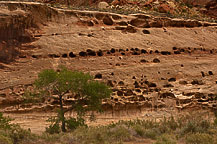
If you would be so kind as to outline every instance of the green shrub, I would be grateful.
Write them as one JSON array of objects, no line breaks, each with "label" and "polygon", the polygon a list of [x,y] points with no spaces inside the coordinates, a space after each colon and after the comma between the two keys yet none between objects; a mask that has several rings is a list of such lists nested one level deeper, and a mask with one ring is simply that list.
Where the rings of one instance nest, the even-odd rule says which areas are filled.
[{"label": "green shrub", "polygon": [[44,131],[50,134],[60,133],[60,127],[59,123],[56,123],[52,124],[45,128],[47,129]]},{"label": "green shrub", "polygon": [[46,128],[45,132],[49,133],[50,134],[60,133],[60,121],[58,117],[51,117],[46,121],[52,123],[47,127]]},{"label": "green shrub", "polygon": [[15,125],[10,124],[10,122],[13,120],[8,117],[4,117],[3,115],[4,114],[0,112],[0,129],[7,130],[5,129],[10,129]]},{"label": "green shrub", "polygon": [[1,139],[0,144],[1,144],[1,141],[3,144],[3,140],[5,144],[10,143],[16,144],[24,140],[33,139],[33,136],[30,131],[22,129],[19,125],[15,124],[11,124],[12,119],[11,119],[8,117],[4,117],[2,113],[0,113],[0,141]]},{"label": "green shrub", "polygon": [[121,125],[117,126],[115,128],[111,128],[109,131],[109,137],[113,139],[115,141],[122,141],[120,142],[125,141],[129,141],[132,137],[132,136],[128,128],[124,125]]},{"label": "green shrub", "polygon": [[0,144],[13,144],[12,140],[9,138],[0,134]]},{"label": "green shrub", "polygon": [[74,130],[80,126],[88,126],[85,124],[85,120],[82,118],[76,118],[78,119],[74,118],[68,118],[70,119],[66,120],[66,127],[70,130]]},{"label": "green shrub", "polygon": [[101,144],[107,142],[105,141],[109,141],[108,135],[107,134],[107,130],[103,127],[80,127],[76,129],[72,134],[73,135],[75,140],[80,143],[87,144],[92,143],[97,144]]},{"label": "green shrub", "polygon": [[214,124],[215,125],[217,126],[217,111],[214,112],[215,117]]},{"label": "green shrub", "polygon": [[145,134],[145,130],[141,125],[137,125],[133,127],[133,128],[138,136],[139,136],[143,137]]},{"label": "green shrub", "polygon": [[157,129],[156,128],[154,129],[147,129],[145,132],[143,137],[145,138],[156,139],[158,135],[160,135]]},{"label": "green shrub", "polygon": [[206,120],[196,119],[191,119],[181,127],[182,131],[181,129],[182,133],[180,134],[184,135],[188,133],[206,133],[209,128],[211,127],[211,123],[210,122]]},{"label": "green shrub", "polygon": [[202,133],[193,133],[189,135],[186,137],[186,143],[189,144],[214,144],[214,140],[213,136],[212,136],[208,134]]},{"label": "green shrub", "polygon": [[163,135],[159,137],[158,138],[155,144],[176,144],[176,141],[174,137],[170,135],[166,134]]}]

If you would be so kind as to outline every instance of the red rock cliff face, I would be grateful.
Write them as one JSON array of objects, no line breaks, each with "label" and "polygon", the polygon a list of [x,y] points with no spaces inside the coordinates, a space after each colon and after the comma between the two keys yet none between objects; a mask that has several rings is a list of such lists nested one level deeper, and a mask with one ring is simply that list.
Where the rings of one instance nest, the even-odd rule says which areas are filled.
[{"label": "red rock cliff face", "polygon": [[32,23],[32,19],[30,18],[28,14],[27,14],[21,10],[16,10],[16,13],[12,15],[10,10],[6,10],[4,12],[6,11],[6,13],[1,13],[0,18],[3,23],[1,23],[0,28],[0,62],[7,63],[11,62],[19,53],[19,52],[18,48],[20,43],[29,41],[31,40],[31,36],[24,30],[29,27],[30,27]]},{"label": "red rock cliff face", "polygon": [[205,13],[210,16],[216,18],[217,18],[217,0],[212,0],[214,1],[209,1],[211,2],[207,3],[205,7],[206,7],[207,11]]},{"label": "red rock cliff face", "polygon": [[193,5],[193,6],[198,5],[205,5],[209,2],[213,0],[183,0],[183,2]]},{"label": "red rock cliff face", "polygon": [[9,63],[14,60],[15,57],[19,55],[19,50],[20,46],[24,43],[30,42],[34,40],[32,36],[32,32],[39,28],[42,25],[46,22],[51,19],[53,12],[55,15],[55,12],[48,8],[40,4],[40,5],[34,4],[36,5],[31,5],[30,3],[20,4],[19,5],[15,2],[8,3],[0,2],[1,3],[0,16],[0,22],[1,20],[0,27],[0,64],[1,62],[5,63]]}]

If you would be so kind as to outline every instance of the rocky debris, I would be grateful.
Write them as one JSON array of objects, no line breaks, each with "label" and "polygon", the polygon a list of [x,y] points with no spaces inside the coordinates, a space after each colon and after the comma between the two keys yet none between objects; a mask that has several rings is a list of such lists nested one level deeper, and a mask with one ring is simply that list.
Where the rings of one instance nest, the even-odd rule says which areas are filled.
[{"label": "rocky debris", "polygon": [[69,57],[73,58],[77,56],[72,52],[70,52],[69,55]]},{"label": "rocky debris", "polygon": [[89,50],[86,50],[88,56],[96,56],[96,52],[93,50],[87,49]]},{"label": "rocky debris", "polygon": [[111,5],[116,6],[122,6],[128,4],[129,4],[133,3],[127,0],[113,0],[111,4]]},{"label": "rocky debris", "polygon": [[201,12],[206,14],[211,17],[216,18],[217,18],[217,1],[215,0],[211,0],[207,3],[206,4],[205,6],[206,10],[201,10]]},{"label": "rocky debris", "polygon": [[109,51],[112,53],[115,53],[116,50],[113,48]]},{"label": "rocky debris", "polygon": [[163,99],[166,98],[176,98],[174,94],[171,92],[162,92],[162,94],[161,92],[159,97]]},{"label": "rocky debris", "polygon": [[155,63],[160,63],[160,60],[158,58],[154,58],[153,61]]},{"label": "rocky debris", "polygon": [[184,80],[180,81],[179,80],[179,84],[184,85],[188,84],[188,82]]},{"label": "rocky debris", "polygon": [[113,80],[108,80],[107,83],[108,86],[113,87],[114,87],[114,85],[112,81]]},{"label": "rocky debris", "polygon": [[103,23],[106,25],[113,25],[114,23],[112,19],[108,16],[105,16],[103,19]]},{"label": "rocky debris", "polygon": [[158,6],[158,9],[160,13],[168,13],[172,14],[174,11],[174,9],[167,4],[162,4]]},{"label": "rocky debris", "polygon": [[169,77],[168,82],[175,82],[176,80],[176,78],[170,78]]},{"label": "rocky debris", "polygon": [[102,74],[98,73],[95,75],[95,79],[102,79]]},{"label": "rocky debris", "polygon": [[210,75],[213,75],[213,72],[212,71],[208,71],[209,76]]},{"label": "rocky debris", "polygon": [[135,18],[136,19],[132,19],[130,22],[131,25],[139,28],[146,28],[150,27],[150,26],[147,19]]},{"label": "rocky debris", "polygon": [[62,54],[62,58],[67,58],[68,56],[68,54]]},{"label": "rocky debris", "polygon": [[100,50],[98,51],[97,52],[97,56],[103,56],[103,52]]},{"label": "rocky debris", "polygon": [[196,79],[192,80],[191,84],[194,85],[203,85],[204,84],[202,80],[199,80]]},{"label": "rocky debris", "polygon": [[123,81],[119,81],[118,84],[120,86],[124,86],[124,82]]},{"label": "rocky debris", "polygon": [[87,56],[87,53],[83,51],[81,51],[80,53],[79,51],[79,56],[83,56],[81,57]]},{"label": "rocky debris", "polygon": [[169,88],[174,87],[172,84],[166,83],[168,84],[164,84],[163,87],[165,88]]},{"label": "rocky debris", "polygon": [[157,87],[157,85],[155,83],[147,81],[145,81],[145,84],[149,87]]},{"label": "rocky debris", "polygon": [[161,51],[161,54],[164,55],[171,55],[171,52],[167,51]]},{"label": "rocky debris", "polygon": [[101,9],[105,9],[109,7],[109,4],[106,2],[99,2],[98,4],[98,8]]},{"label": "rocky debris", "polygon": [[127,26],[125,30],[123,30],[123,32],[134,33],[138,32],[137,31],[135,27],[131,26]]},{"label": "rocky debris", "polygon": [[145,34],[150,34],[150,31],[144,29],[142,32]]},{"label": "rocky debris", "polygon": [[141,59],[140,62],[143,63],[147,63],[148,61],[144,59]]}]

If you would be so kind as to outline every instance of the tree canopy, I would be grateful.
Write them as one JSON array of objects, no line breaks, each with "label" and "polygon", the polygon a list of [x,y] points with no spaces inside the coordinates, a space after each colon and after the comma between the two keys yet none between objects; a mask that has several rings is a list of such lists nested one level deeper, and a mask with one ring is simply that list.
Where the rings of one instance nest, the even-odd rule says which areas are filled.
[{"label": "tree canopy", "polygon": [[[94,79],[90,74],[86,74],[82,72],[68,70],[67,68],[63,67],[60,70],[56,71],[52,69],[46,70],[44,70],[38,74],[38,78],[35,82],[35,84],[36,88],[40,91],[40,95],[43,97],[51,96],[53,95],[57,95],[59,99],[60,110],[59,115],[60,120],[62,123],[62,131],[65,131],[65,118],[64,114],[69,110],[73,110],[77,112],[78,117],[83,117],[86,113],[88,111],[94,111],[101,112],[102,110],[101,103],[102,99],[104,99],[110,97],[111,91],[107,85],[101,82],[94,80]],[[66,94],[75,99],[72,103],[71,108],[67,109],[64,109],[64,99]]]}]

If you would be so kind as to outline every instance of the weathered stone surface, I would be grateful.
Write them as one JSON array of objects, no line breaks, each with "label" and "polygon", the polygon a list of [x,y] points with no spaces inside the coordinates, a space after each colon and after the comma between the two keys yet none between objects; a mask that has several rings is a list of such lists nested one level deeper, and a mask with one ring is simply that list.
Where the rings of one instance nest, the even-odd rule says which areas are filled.
[{"label": "weathered stone surface", "polygon": [[166,4],[161,4],[161,6],[160,4],[158,8],[159,12],[164,13],[173,13],[174,9],[168,5]]},{"label": "weathered stone surface", "polygon": [[105,9],[109,7],[109,4],[106,2],[99,2],[98,4],[98,8],[101,9]]},{"label": "weathered stone surface", "polygon": [[[150,16],[142,14],[122,15],[103,12],[98,12],[71,10],[61,10],[33,4],[34,3],[20,3],[20,11],[10,11],[8,15],[0,15],[0,18],[4,18],[8,21],[8,25],[1,21],[0,24],[0,31],[7,35],[1,36],[0,54],[4,59],[8,58],[11,63],[0,62],[0,95],[2,103],[13,104],[15,105],[21,102],[17,98],[21,96],[25,87],[21,88],[13,88],[10,92],[2,91],[18,86],[23,86],[31,84],[37,77],[37,73],[44,69],[58,69],[58,65],[64,65],[73,70],[77,70],[94,75],[98,75],[95,80],[107,82],[107,84],[111,86],[113,91],[110,106],[121,104],[122,106],[143,107],[168,107],[164,101],[159,102],[158,97],[154,100],[152,93],[159,92],[171,91],[163,95],[164,99],[172,99],[172,101],[180,101],[180,107],[185,108],[189,107],[195,99],[198,105],[211,106],[211,102],[215,105],[216,81],[215,76],[216,72],[216,45],[215,36],[217,38],[215,24],[208,23],[190,20],[165,18]],[[67,105],[74,101],[67,96],[64,104]],[[199,82],[193,82],[192,79],[203,80],[203,86]],[[6,52],[11,51],[18,56],[13,56]],[[177,93],[183,96],[183,99],[178,99]],[[46,15],[41,21],[39,15]],[[36,13],[34,7],[37,7],[40,11]],[[10,2],[13,7],[17,2]],[[156,105],[150,104],[156,100]],[[11,41],[5,41],[5,39],[11,39]],[[204,72],[205,78],[200,72]],[[183,93],[187,91],[192,93]],[[13,48],[8,47],[10,44]],[[8,2],[0,2],[4,4]],[[21,25],[20,21],[24,21]],[[27,26],[23,26],[28,22]],[[1,14],[3,9],[0,9]]]},{"label": "weathered stone surface", "polygon": [[103,23],[106,25],[113,25],[114,23],[112,19],[108,16],[105,16],[103,19]]}]

